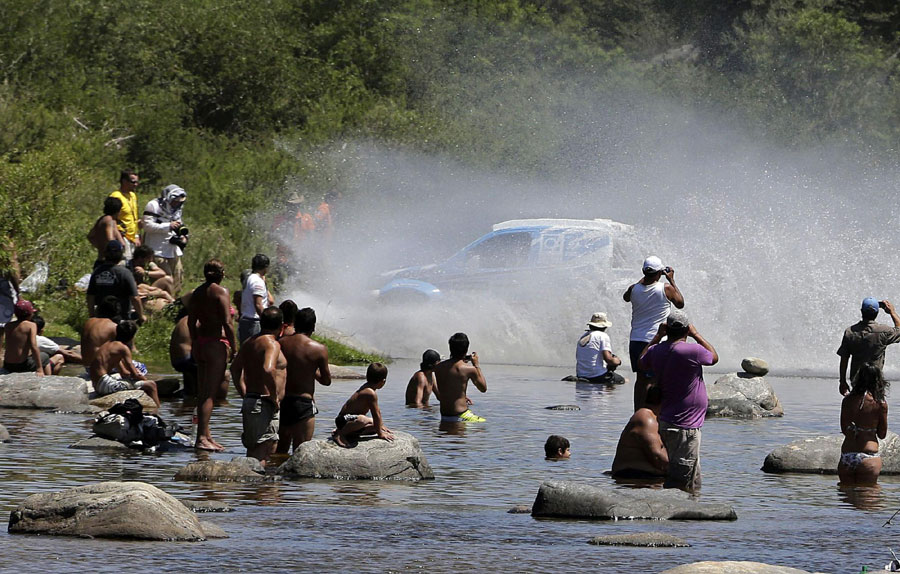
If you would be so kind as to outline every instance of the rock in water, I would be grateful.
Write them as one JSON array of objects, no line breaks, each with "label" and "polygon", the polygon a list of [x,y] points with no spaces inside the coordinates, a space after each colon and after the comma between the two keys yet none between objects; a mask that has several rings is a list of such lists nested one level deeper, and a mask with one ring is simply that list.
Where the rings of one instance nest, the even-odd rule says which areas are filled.
[{"label": "rock in water", "polygon": [[161,397],[171,397],[177,393],[181,386],[181,380],[178,378],[163,378],[155,381],[157,388],[158,395]]},{"label": "rock in water", "polygon": [[6,428],[2,425],[0,425],[0,442],[8,442],[10,439],[10,435]]},{"label": "rock in water", "polygon": [[69,446],[69,448],[75,449],[98,450],[108,450],[131,451],[132,449],[120,442],[96,436],[93,436],[89,438],[81,440]]},{"label": "rock in water", "polygon": [[696,502],[685,492],[679,490],[629,489],[601,487],[566,481],[547,481],[541,485],[532,508],[532,515],[536,517],[559,517],[605,519],[609,520],[626,519],[730,520],[737,520],[737,515],[733,508],[727,505]]},{"label": "rock in water", "polygon": [[545,408],[549,410],[564,411],[581,411],[580,407],[576,405],[555,405],[546,407]]},{"label": "rock in water", "polygon": [[139,390],[128,390],[116,392],[111,394],[92,398],[90,404],[103,410],[107,410],[116,404],[121,403],[128,399],[133,398],[138,400],[144,409],[150,409],[155,410],[158,408],[154,401],[143,391]]},{"label": "rock in water", "polygon": [[88,397],[90,386],[89,382],[77,377],[53,376],[40,377],[33,373],[17,373],[0,376],[0,407],[15,408],[51,409],[80,412],[89,411]]},{"label": "rock in water", "polygon": [[769,371],[769,366],[766,360],[754,357],[747,357],[742,360],[741,367],[745,372],[755,376],[765,376]]},{"label": "rock in water", "polygon": [[154,486],[139,482],[105,482],[52,493],[42,493],[29,496],[10,514],[9,533],[27,533],[72,536],[86,536],[106,538],[128,538],[150,540],[174,540],[197,541],[207,537],[200,522],[184,504]]},{"label": "rock in water", "polygon": [[416,438],[406,433],[395,431],[393,442],[375,438],[363,438],[353,448],[343,448],[331,441],[317,439],[303,443],[288,460],[279,467],[279,472],[286,477],[345,479],[405,480],[414,481],[434,478],[434,474],[423,453]]},{"label": "rock in water", "polygon": [[730,373],[721,377],[711,385],[707,385],[707,390],[709,401],[707,416],[715,416],[741,418],[754,418],[783,416],[783,409],[770,384],[762,377],[751,376],[744,374]]},{"label": "rock in water", "polygon": [[364,370],[360,372],[351,367],[348,367],[329,364],[329,370],[333,379],[348,380],[364,380],[365,378]]},{"label": "rock in water", "polygon": [[[762,467],[763,472],[772,473],[836,474],[840,456],[841,445],[844,439],[843,435],[833,435],[797,440],[777,448],[767,455]],[[882,467],[881,474],[886,475],[900,474],[900,437],[889,430],[885,439],[879,442],[879,453],[882,458]]]},{"label": "rock in water", "polygon": [[211,460],[192,462],[181,469],[175,474],[175,479],[192,482],[259,482],[275,480],[279,477],[272,475],[266,475],[263,468],[258,460],[245,457],[235,457],[230,461]]},{"label": "rock in water", "polygon": [[659,574],[810,574],[809,571],[788,567],[771,565],[763,563],[742,561],[705,561],[686,564],[664,571]]},{"label": "rock in water", "polygon": [[194,513],[206,513],[211,512],[215,513],[228,512],[232,512],[233,508],[226,503],[220,501],[208,500],[201,501],[183,500],[182,503]]},{"label": "rock in water", "polygon": [[589,543],[597,545],[630,546],[641,547],[690,547],[689,543],[682,539],[668,534],[656,532],[649,532],[647,533],[640,533],[617,535],[612,535],[600,536],[592,538]]}]

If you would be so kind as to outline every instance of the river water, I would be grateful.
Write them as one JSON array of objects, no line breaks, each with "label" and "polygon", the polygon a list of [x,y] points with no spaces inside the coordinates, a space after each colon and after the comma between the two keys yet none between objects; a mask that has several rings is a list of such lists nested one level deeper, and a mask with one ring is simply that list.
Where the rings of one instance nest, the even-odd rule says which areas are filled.
[{"label": "river water", "polygon": [[[602,473],[610,468],[618,436],[630,414],[631,386],[609,389],[559,381],[569,371],[564,368],[485,365],[490,392],[481,395],[472,388],[473,411],[489,419],[453,435],[440,429],[438,408],[414,409],[403,406],[404,385],[416,366],[410,361],[394,362],[380,401],[388,427],[416,435],[437,479],[416,484],[366,481],[301,480],[255,486],[175,482],[174,473],[188,462],[211,455],[189,452],[155,454],[107,453],[67,449],[68,445],[90,434],[90,417],[28,410],[0,410],[0,420],[12,434],[12,442],[0,445],[2,481],[0,511],[9,512],[29,494],[107,480],[137,480],[151,483],[180,499],[226,501],[235,512],[199,516],[222,527],[231,538],[197,543],[157,543],[0,534],[0,571],[59,573],[77,571],[120,572],[126,567],[148,572],[223,571],[265,571],[458,572],[462,571],[579,572],[660,571],[680,564],[703,560],[753,560],[824,572],[858,572],[862,563],[881,568],[890,558],[888,546],[900,546],[899,526],[881,527],[900,506],[900,480],[883,476],[879,490],[839,491],[836,476],[768,475],[759,470],[768,451],[793,439],[837,432],[840,401],[835,380],[795,377],[768,377],[785,407],[785,418],[757,421],[708,420],[702,432],[703,501],[734,505],[739,518],[733,522],[536,520],[529,515],[506,513],[514,505],[531,505],[541,482],[552,478],[609,486],[613,481]],[[587,544],[596,535],[659,531],[687,539],[691,548],[661,549],[606,547]],[[242,453],[238,402],[214,411],[214,436],[229,449],[211,457],[225,460]],[[334,414],[359,383],[341,380],[316,392],[320,409],[316,437],[326,438]],[[558,462],[544,461],[542,446],[548,434],[563,434],[572,442],[572,459]],[[187,426],[191,412],[178,399],[164,402],[161,415]],[[551,411],[544,407],[561,404],[579,405],[580,411]]]}]

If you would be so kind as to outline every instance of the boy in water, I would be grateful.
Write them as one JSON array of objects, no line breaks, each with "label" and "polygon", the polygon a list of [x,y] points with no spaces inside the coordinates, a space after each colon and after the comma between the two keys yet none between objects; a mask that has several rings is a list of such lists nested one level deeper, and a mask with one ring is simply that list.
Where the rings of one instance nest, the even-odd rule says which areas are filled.
[{"label": "boy in water", "polygon": [[[379,438],[389,441],[393,441],[394,437],[390,430],[384,426],[380,409],[378,403],[377,390],[382,388],[385,384],[388,371],[387,366],[377,362],[369,364],[366,375],[366,383],[353,393],[343,406],[335,420],[336,428],[332,434],[333,441],[342,447],[349,447],[348,440],[352,440],[363,434],[370,434],[375,433]],[[371,418],[365,415],[371,411]]]},{"label": "boy in water", "polygon": [[568,439],[559,435],[551,435],[547,440],[544,446],[545,452],[545,458],[548,460],[555,460],[570,459],[570,443]]},{"label": "boy in water", "polygon": [[437,389],[437,385],[434,376],[434,368],[440,361],[440,356],[437,351],[430,349],[424,352],[420,366],[420,370],[414,373],[408,383],[406,391],[406,405],[415,407],[428,406],[431,393],[434,392],[436,398],[440,402],[440,396]]}]

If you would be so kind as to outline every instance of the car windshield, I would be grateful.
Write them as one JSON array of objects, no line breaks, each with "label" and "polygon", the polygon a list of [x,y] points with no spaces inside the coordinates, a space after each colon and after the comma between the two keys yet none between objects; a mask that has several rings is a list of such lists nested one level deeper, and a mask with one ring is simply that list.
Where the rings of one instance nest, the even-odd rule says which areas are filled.
[{"label": "car windshield", "polygon": [[531,232],[512,232],[510,233],[502,233],[488,238],[471,248],[466,255],[467,266],[484,269],[492,269],[525,266],[528,262],[532,239]]}]

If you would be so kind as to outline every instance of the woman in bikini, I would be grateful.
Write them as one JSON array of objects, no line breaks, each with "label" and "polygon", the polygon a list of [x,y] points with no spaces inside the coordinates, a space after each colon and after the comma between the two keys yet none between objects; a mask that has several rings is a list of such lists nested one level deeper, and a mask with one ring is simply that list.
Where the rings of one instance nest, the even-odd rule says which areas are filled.
[{"label": "woman in bikini", "polygon": [[890,384],[884,380],[881,369],[870,363],[862,365],[853,380],[853,387],[850,393],[843,399],[841,411],[841,428],[845,437],[841,449],[841,456],[838,469],[841,485],[855,485],[870,486],[875,485],[882,467],[878,439],[884,439],[887,431],[887,419],[888,407],[884,396]]}]

